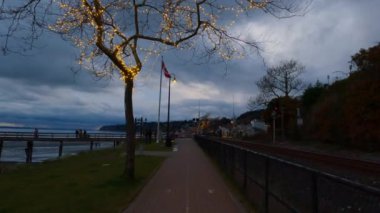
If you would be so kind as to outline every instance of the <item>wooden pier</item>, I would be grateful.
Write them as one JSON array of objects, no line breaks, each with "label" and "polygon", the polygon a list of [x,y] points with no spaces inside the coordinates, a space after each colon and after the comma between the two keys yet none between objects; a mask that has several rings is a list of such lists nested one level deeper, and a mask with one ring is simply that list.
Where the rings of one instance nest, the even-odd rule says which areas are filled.
[{"label": "wooden pier", "polygon": [[126,141],[126,135],[123,133],[95,133],[85,134],[63,133],[40,133],[37,135],[32,132],[0,132],[0,161],[3,147],[5,141],[26,142],[25,154],[26,158],[26,163],[32,163],[34,141],[35,142],[59,142],[59,146],[58,157],[62,157],[63,147],[65,142],[69,143],[78,142],[88,142],[90,146],[90,150],[93,150],[94,142],[109,142],[113,143],[114,148],[118,144]]}]

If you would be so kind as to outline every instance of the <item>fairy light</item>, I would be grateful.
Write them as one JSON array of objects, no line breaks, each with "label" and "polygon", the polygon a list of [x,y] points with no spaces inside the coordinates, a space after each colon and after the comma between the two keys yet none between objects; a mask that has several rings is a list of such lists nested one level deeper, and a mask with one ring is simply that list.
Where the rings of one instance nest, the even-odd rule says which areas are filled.
[{"label": "fairy light", "polygon": [[[156,45],[141,47],[130,46],[131,37],[135,35],[131,26],[125,25],[124,21],[118,22],[121,13],[134,8],[131,1],[112,1],[107,3],[101,0],[54,0],[53,2],[59,7],[62,15],[57,18],[54,24],[49,26],[50,30],[60,33],[73,42],[81,50],[77,61],[81,66],[93,69],[97,76],[107,76],[118,70],[121,80],[134,79],[141,70],[141,66],[147,62],[150,57],[156,56],[167,49],[166,45]],[[234,58],[241,58],[245,56],[244,44],[238,40],[232,41],[227,31],[233,28],[240,15],[247,11],[267,7],[271,0],[263,0],[258,2],[253,0],[236,0],[237,4],[207,3],[198,5],[202,22],[197,36],[202,37],[207,42],[205,48],[211,50],[224,60],[230,60]],[[166,1],[161,6],[162,10],[156,10],[142,4],[138,9],[138,14],[148,21],[159,18],[160,23],[156,26],[148,26],[145,31],[143,23],[140,31],[158,39],[164,44],[168,44],[179,49],[196,48],[196,39],[191,39],[181,46],[178,41],[192,34],[198,25],[197,0],[176,0]],[[141,63],[136,61],[132,53],[135,47],[142,56]],[[234,17],[231,21],[219,23],[222,17]],[[159,3],[153,1],[154,6],[158,8]],[[152,44],[157,44],[153,40]]]}]

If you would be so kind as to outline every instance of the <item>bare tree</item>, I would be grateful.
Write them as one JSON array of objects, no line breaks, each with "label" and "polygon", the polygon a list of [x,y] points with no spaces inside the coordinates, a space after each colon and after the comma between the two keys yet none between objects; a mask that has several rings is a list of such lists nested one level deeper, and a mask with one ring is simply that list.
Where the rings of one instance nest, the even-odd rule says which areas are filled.
[{"label": "bare tree", "polygon": [[257,50],[258,46],[255,41],[244,40],[230,32],[226,29],[242,14],[258,9],[276,16],[290,17],[306,8],[308,0],[257,0],[239,0],[222,2],[213,0],[37,0],[15,1],[0,0],[0,21],[8,26],[6,30],[0,29],[1,37],[5,41],[1,43],[3,53],[18,52],[33,48],[36,41],[45,30],[61,35],[63,39],[70,41],[78,47],[81,52],[78,61],[84,68],[98,77],[110,77],[115,75],[119,76],[125,82],[125,91],[124,96],[127,139],[125,176],[134,178],[134,163],[135,135],[132,98],[132,90],[135,78],[141,70],[145,60],[152,54],[165,50],[165,46],[170,46],[180,49],[192,49],[202,53],[209,58],[214,56],[227,60],[239,56],[249,49]]},{"label": "bare tree", "polygon": [[261,78],[256,84],[260,91],[259,95],[254,99],[251,98],[248,103],[248,107],[252,110],[261,105],[267,105],[271,101],[275,99],[279,100],[280,107],[281,125],[281,130],[282,140],[286,139],[285,138],[285,125],[284,116],[287,110],[285,109],[287,104],[285,103],[290,99],[288,98],[295,95],[304,88],[304,82],[300,79],[300,75],[305,72],[305,67],[297,61],[293,60],[289,60],[287,61],[281,61],[278,66],[269,67],[266,72],[266,75]]},{"label": "bare tree", "polygon": [[295,60],[289,60],[287,61],[281,61],[278,66],[269,67],[266,72],[266,75],[261,78],[256,84],[260,92],[258,96],[254,99],[251,98],[248,103],[248,107],[252,109],[259,105],[266,104],[274,98],[286,97],[287,98],[291,96],[296,95],[300,90],[304,89],[304,82],[300,79],[300,75],[305,72],[305,67],[301,64]]}]

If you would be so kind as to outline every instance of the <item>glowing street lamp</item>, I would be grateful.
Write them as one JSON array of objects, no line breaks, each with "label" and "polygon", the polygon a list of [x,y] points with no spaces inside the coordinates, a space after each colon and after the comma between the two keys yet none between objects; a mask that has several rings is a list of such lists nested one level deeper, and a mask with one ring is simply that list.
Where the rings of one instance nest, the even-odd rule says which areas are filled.
[{"label": "glowing street lamp", "polygon": [[171,82],[175,83],[176,81],[176,79],[175,74],[171,74],[171,76],[169,80],[168,98],[168,104],[167,121],[167,125],[166,138],[166,142],[165,144],[167,147],[171,147],[172,145],[170,135],[170,99],[171,95],[170,90],[171,86]]}]

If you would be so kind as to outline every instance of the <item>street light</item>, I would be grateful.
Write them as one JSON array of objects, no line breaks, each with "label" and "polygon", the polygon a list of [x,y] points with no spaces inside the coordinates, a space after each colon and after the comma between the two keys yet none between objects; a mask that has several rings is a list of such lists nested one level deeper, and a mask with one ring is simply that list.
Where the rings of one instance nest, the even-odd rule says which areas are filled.
[{"label": "street light", "polygon": [[165,145],[168,147],[171,147],[172,145],[170,135],[170,98],[171,94],[170,92],[171,84],[172,80],[174,84],[176,81],[176,79],[175,74],[172,74],[173,77],[170,77],[169,81],[168,98],[168,104],[167,121],[167,126],[166,137],[166,141]]}]

